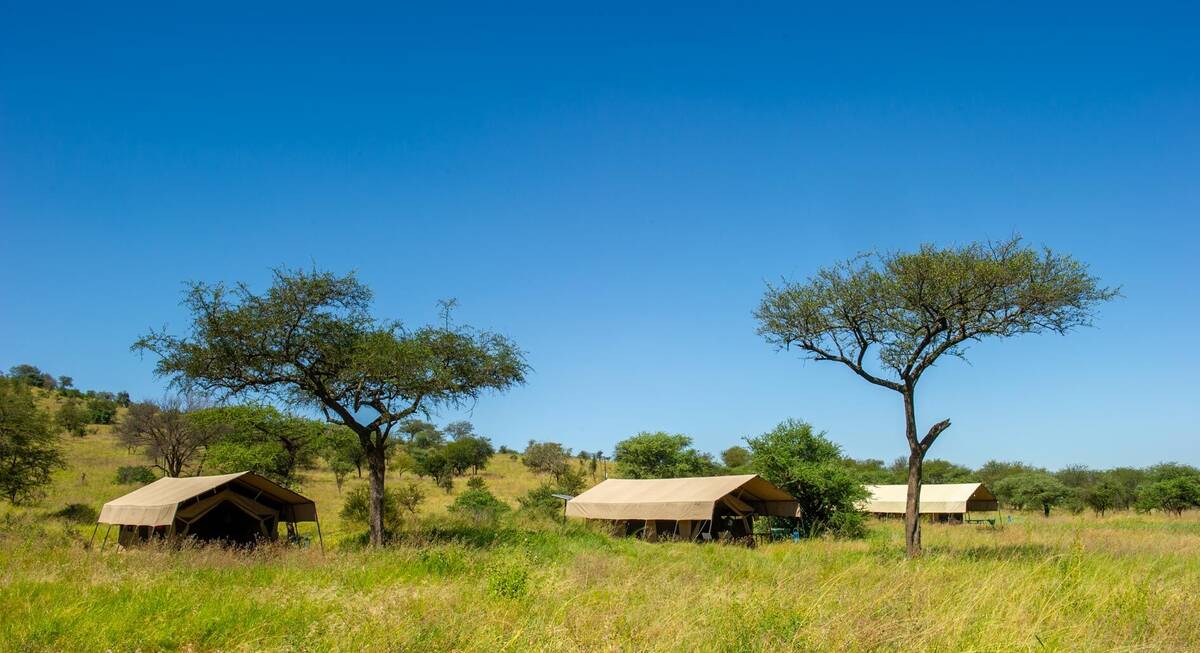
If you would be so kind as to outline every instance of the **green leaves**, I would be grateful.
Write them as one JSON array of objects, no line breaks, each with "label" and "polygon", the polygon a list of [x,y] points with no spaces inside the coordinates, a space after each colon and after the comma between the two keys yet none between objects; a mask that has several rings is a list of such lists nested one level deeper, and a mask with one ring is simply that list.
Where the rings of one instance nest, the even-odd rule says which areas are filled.
[{"label": "green leaves", "polygon": [[0,497],[14,503],[32,500],[39,497],[43,487],[50,483],[52,471],[66,467],[56,433],[52,429],[49,415],[37,407],[29,387],[20,380],[0,377]]},{"label": "green leaves", "polygon": [[751,453],[751,467],[761,476],[796,497],[801,506],[800,531],[813,536],[829,531],[842,536],[859,536],[863,529],[862,518],[854,503],[866,498],[866,492],[857,475],[843,463],[840,448],[821,433],[816,433],[808,423],[787,419],[771,431],[747,440]]},{"label": "green leaves", "polygon": [[1066,255],[1023,247],[1019,237],[997,243],[976,243],[955,249],[923,245],[916,252],[866,255],[822,269],[804,283],[787,282],[769,287],[756,313],[760,335],[781,348],[798,347],[812,359],[842,362],[873,383],[901,391],[905,383],[913,383],[943,355],[963,356],[967,342],[988,337],[1004,337],[1046,331],[1061,333],[1089,324],[1096,305],[1117,296],[1117,290],[1101,287],[1084,264]]},{"label": "green leaves", "polygon": [[[409,331],[394,321],[377,320],[368,313],[372,293],[352,275],[338,276],[328,272],[276,270],[272,287],[260,296],[242,284],[231,286],[193,283],[185,295],[184,305],[192,315],[191,331],[183,337],[156,330],[138,340],[132,348],[159,355],[156,371],[179,385],[223,396],[276,398],[321,409],[331,421],[351,427],[361,438],[371,437],[371,446],[384,448],[392,425],[409,416],[442,405],[457,405],[477,399],[484,391],[506,389],[523,382],[528,368],[521,351],[511,341],[499,335],[451,323]],[[371,418],[359,418],[364,409],[374,412]]]},{"label": "green leaves", "polygon": [[1029,508],[1042,509],[1045,515],[1049,516],[1051,508],[1072,496],[1072,491],[1055,477],[1043,472],[1026,472],[1004,478],[996,483],[994,489],[997,495],[1018,509]]},{"label": "green leaves", "polygon": [[617,443],[613,458],[617,462],[619,474],[625,478],[641,479],[695,477],[715,474],[718,468],[709,454],[700,452],[691,447],[692,439],[686,435],[661,432],[643,432]]}]

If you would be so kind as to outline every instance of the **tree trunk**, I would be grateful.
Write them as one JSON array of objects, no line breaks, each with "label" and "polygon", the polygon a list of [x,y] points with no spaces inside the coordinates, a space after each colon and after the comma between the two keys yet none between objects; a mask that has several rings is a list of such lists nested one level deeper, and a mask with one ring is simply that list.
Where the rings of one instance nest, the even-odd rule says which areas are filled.
[{"label": "tree trunk", "polygon": [[908,382],[903,393],[906,424],[906,436],[910,447],[905,524],[906,553],[908,558],[915,558],[921,555],[921,542],[919,504],[921,487],[923,459],[938,436],[952,424],[948,418],[931,426],[927,434],[921,439],[917,439],[913,383]]},{"label": "tree trunk", "polygon": [[384,526],[383,522],[384,506],[384,488],[386,465],[385,450],[381,447],[373,447],[367,453],[369,472],[369,541],[372,546],[382,546],[384,542]]},{"label": "tree trunk", "polygon": [[910,391],[903,394],[906,424],[906,436],[910,446],[910,454],[908,462],[907,494],[905,520],[905,532],[906,556],[911,559],[921,556],[921,541],[919,503],[923,460],[925,452],[917,440],[914,399],[913,395]]},{"label": "tree trunk", "polygon": [[915,558],[921,556],[921,539],[919,505],[923,460],[924,454],[917,449],[910,453],[908,464],[907,494],[905,520],[905,532],[906,554],[908,558]]}]

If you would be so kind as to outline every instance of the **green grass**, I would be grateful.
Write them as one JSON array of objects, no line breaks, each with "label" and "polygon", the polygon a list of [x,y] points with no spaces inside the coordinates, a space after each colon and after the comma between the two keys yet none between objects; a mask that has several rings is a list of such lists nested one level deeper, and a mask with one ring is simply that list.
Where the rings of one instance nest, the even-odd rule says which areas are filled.
[{"label": "green grass", "polygon": [[780,543],[752,550],[734,546],[644,543],[611,538],[580,528],[526,532],[511,528],[486,547],[439,540],[378,551],[339,549],[322,556],[314,549],[263,549],[250,553],[205,548],[178,550],[153,547],[88,554],[74,529],[11,518],[0,537],[4,563],[0,578],[0,650],[32,650],[580,650],[924,650],[947,651],[1069,650],[1186,651],[1200,649],[1200,536],[1176,534],[1169,519],[1123,516],[1109,519],[1057,518],[999,529],[927,526],[928,556],[915,562],[902,559],[899,528],[879,523],[868,541]]},{"label": "green grass", "polygon": [[[99,503],[128,489],[110,483],[117,465],[137,463],[103,432],[69,443],[72,468],[61,474],[41,507],[0,510],[0,651],[114,650],[481,651],[1200,651],[1200,516],[1026,516],[1001,528],[926,525],[926,557],[905,561],[899,523],[874,521],[868,540],[780,543],[753,549],[724,545],[652,544],[609,537],[580,525],[510,523],[494,531],[421,532],[382,552],[337,545],[323,556],[313,548],[261,548],[250,553],[211,548],[148,547],[88,553],[81,544],[90,529],[42,517],[70,502]],[[337,492],[330,479],[315,473],[302,489],[317,499],[331,540],[350,539],[351,530],[336,524]],[[537,481],[512,460],[501,459],[489,473],[489,483],[508,501]],[[423,519],[441,523],[449,496],[433,490]]]}]

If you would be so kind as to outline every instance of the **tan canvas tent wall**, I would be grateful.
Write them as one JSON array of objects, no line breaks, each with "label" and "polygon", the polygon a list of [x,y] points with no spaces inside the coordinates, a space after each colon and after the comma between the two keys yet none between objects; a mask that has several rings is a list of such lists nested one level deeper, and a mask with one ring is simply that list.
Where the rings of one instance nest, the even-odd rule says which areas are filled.
[{"label": "tan canvas tent wall", "polygon": [[221,536],[220,525],[205,523],[220,517],[232,529],[236,520],[237,535],[258,534],[274,540],[278,523],[318,522],[315,502],[252,472],[181,478],[165,477],[103,505],[97,524],[121,525],[121,542],[131,539],[138,533],[161,532]]},{"label": "tan canvas tent wall", "polygon": [[645,521],[646,535],[654,535],[661,526],[656,521],[670,522],[671,534],[687,539],[699,535],[702,523],[707,523],[710,533],[715,514],[732,515],[744,521],[753,515],[768,515],[784,517],[798,517],[799,506],[794,497],[756,475],[662,479],[608,479],[568,501],[565,510],[567,517],[620,521]]},{"label": "tan canvas tent wall", "polygon": [[199,498],[231,484],[250,492],[252,498],[256,495],[268,498],[284,506],[280,521],[291,522],[317,521],[316,508],[313,501],[252,472],[242,472],[224,475],[189,477],[181,478],[165,477],[107,503],[102,508],[98,521],[105,524],[158,526],[172,524],[180,505]]},{"label": "tan canvas tent wall", "polygon": [[[959,484],[923,484],[921,488],[919,514],[963,514],[969,512],[989,512],[998,510],[997,498],[981,483],[963,483]],[[859,504],[860,509],[866,512],[877,514],[902,514],[906,513],[907,485],[868,485],[869,498]]]}]

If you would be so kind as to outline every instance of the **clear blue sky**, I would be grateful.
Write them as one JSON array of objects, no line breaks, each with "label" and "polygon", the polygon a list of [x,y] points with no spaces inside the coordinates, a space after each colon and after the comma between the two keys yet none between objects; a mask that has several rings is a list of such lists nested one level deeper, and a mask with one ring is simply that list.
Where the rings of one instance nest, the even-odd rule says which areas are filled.
[{"label": "clear blue sky", "polygon": [[548,15],[552,5],[487,16],[463,5],[451,16],[347,6],[335,15],[299,5],[208,5],[31,9],[36,3],[3,3],[0,24],[0,367],[28,361],[83,386],[160,397],[164,386],[128,347],[149,326],[185,327],[178,301],[183,280],[245,280],[263,289],[273,265],[310,266],[357,272],[377,293],[377,314],[417,325],[435,319],[438,298],[456,297],[461,321],[507,333],[526,349],[534,371],[525,387],[480,401],[470,417],[500,444],[553,438],[577,449],[605,449],[639,429],[683,432],[714,453],[789,416],[809,420],[858,457],[892,459],[904,452],[899,396],[860,381],[845,369],[775,352],[757,336],[751,313],[768,279],[798,277],[863,250],[1005,237],[1013,233],[1073,253],[1126,296],[1101,310],[1095,328],[1067,337],[1037,336],[976,346],[969,364],[948,360],[927,375],[918,407],[921,424],[953,419],[931,455],[974,465],[991,458],[1099,466],[1199,460],[1196,252],[1200,239],[1200,16],[1185,3],[1117,7],[1000,3],[968,11],[958,2],[927,8],[858,5],[853,13],[694,6],[647,14],[631,5],[601,14]]}]

